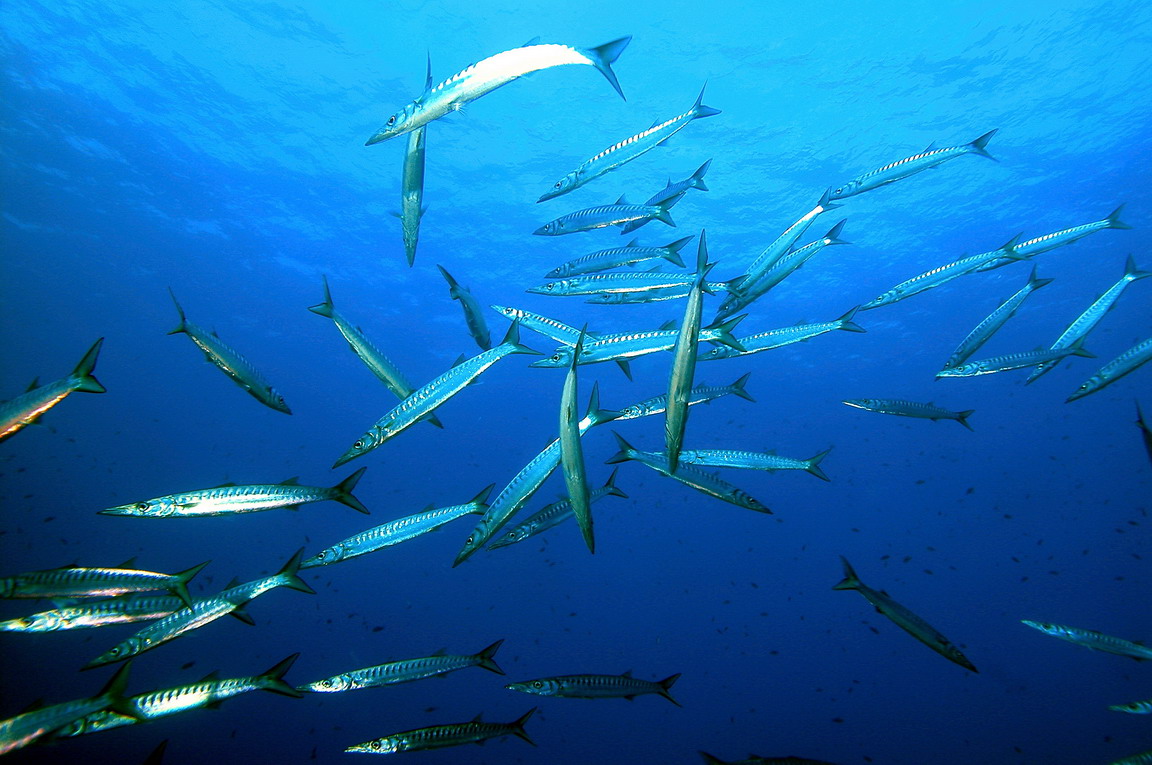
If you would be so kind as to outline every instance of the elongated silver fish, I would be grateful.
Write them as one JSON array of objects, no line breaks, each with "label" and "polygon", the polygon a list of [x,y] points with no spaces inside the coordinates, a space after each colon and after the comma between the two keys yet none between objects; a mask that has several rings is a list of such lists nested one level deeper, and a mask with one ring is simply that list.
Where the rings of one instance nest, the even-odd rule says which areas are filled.
[{"label": "elongated silver fish", "polygon": [[821,213],[840,207],[828,201],[830,190],[826,190],[813,208],[798,219],[765,248],[753,262],[744,277],[733,285],[732,290],[741,291],[763,277],[792,247]]},{"label": "elongated silver fish", "polygon": [[936,374],[936,378],[949,377],[969,377],[1002,372],[1034,366],[1053,360],[1061,360],[1072,355],[1095,359],[1095,355],[1082,348],[1082,338],[1066,348],[1054,349],[1039,348],[1035,350],[1002,355],[974,361],[943,369]]},{"label": "elongated silver fish", "polygon": [[703,87],[693,106],[685,112],[663,121],[658,121],[649,128],[613,145],[590,158],[558,181],[537,200],[541,202],[566,194],[588,183],[592,180],[637,158],[655,148],[685,127],[694,120],[716,115],[722,112],[702,103],[704,92]]},{"label": "elongated silver fish", "polygon": [[40,387],[36,379],[24,394],[0,404],[0,441],[5,440],[28,425],[34,423],[46,412],[73,392],[105,393],[107,389],[92,375],[104,338],[99,338],[89,349],[69,376]]},{"label": "elongated silver fish", "polygon": [[73,629],[90,628],[162,618],[185,607],[184,601],[174,596],[139,596],[133,595],[64,606],[0,622],[0,631],[11,632],[47,632]]},{"label": "elongated silver fish", "polygon": [[587,481],[587,474],[581,443],[580,419],[578,408],[578,396],[577,367],[585,338],[583,330],[574,349],[563,386],[559,416],[559,439],[561,447],[561,465],[569,500],[583,538],[590,552],[595,553],[595,547],[590,492]]},{"label": "elongated silver fish", "polygon": [[0,579],[0,598],[50,598],[105,597],[158,590],[167,590],[187,604],[192,604],[186,584],[210,562],[205,562],[173,575],[130,568],[135,559],[120,567],[109,568],[70,566],[47,570],[30,572]]},{"label": "elongated silver fish", "polygon": [[931,402],[923,403],[889,399],[851,399],[841,402],[852,407],[880,413],[925,419],[936,421],[943,419],[955,420],[970,430],[973,429],[966,419],[976,410],[952,411],[936,406]]},{"label": "elongated silver fish", "polygon": [[621,196],[614,204],[582,209],[553,220],[536,229],[532,234],[543,236],[557,236],[619,225],[635,221],[656,219],[672,227],[676,225],[670,215],[669,210],[681,197],[674,197],[666,202],[656,205],[637,205],[628,203],[625,197]]},{"label": "elongated silver fish", "polygon": [[402,732],[348,747],[343,751],[374,754],[389,754],[406,751],[426,750],[475,743],[482,743],[489,739],[510,735],[515,735],[535,746],[523,726],[537,709],[533,708],[516,720],[509,723],[484,723],[479,714],[471,722],[432,726]]},{"label": "elongated silver fish", "polygon": [[[710,159],[704,163],[686,179],[674,183],[669,180],[665,188],[655,194],[646,201],[645,205],[659,205],[679,196],[689,189],[696,189],[705,192],[709,190],[703,179],[709,168],[712,160]],[[629,233],[647,224],[651,219],[643,219],[622,224],[621,234]]]},{"label": "elongated silver fish", "polygon": [[184,333],[200,348],[210,362],[251,395],[266,406],[286,414],[292,414],[284,400],[247,359],[225,343],[214,333],[209,333],[187,321],[184,311],[170,288],[170,294],[178,312],[180,321],[179,325],[167,334]]},{"label": "elongated silver fish", "polygon": [[[410,131],[403,164],[401,178],[401,203],[400,212],[396,214],[401,223],[402,236],[408,265],[413,267],[419,236],[419,229],[421,220],[427,209],[423,204],[423,195],[426,147],[426,127],[421,127]],[[425,92],[431,91],[433,85],[430,55],[428,56]]]},{"label": "elongated silver fish", "polygon": [[461,286],[443,267],[438,265],[437,267],[448,283],[451,298],[460,302],[469,331],[475,341],[483,350],[491,349],[491,342],[488,328],[483,315],[482,307],[468,289]]},{"label": "elongated silver fish", "polygon": [[617,698],[634,699],[637,695],[653,694],[662,696],[677,706],[682,706],[670,695],[670,689],[681,675],[677,673],[658,681],[648,681],[633,677],[630,670],[620,675],[583,674],[548,677],[508,684],[505,688],[535,695],[574,698]]},{"label": "elongated silver fish", "polygon": [[998,130],[994,128],[967,144],[943,148],[936,148],[932,144],[923,152],[894,162],[859,176],[835,188],[830,195],[830,199],[844,199],[893,182],[938,165],[946,161],[969,153],[995,160],[984,147]]},{"label": "elongated silver fish", "polygon": [[[488,546],[489,550],[495,549],[517,543],[542,533],[573,517],[573,507],[570,499],[564,499],[547,505],[513,528],[504,532]],[[591,504],[608,495],[627,498],[626,494],[615,485],[616,469],[614,469],[604,486],[590,492],[589,499]]]},{"label": "elongated silver fish", "polygon": [[1126,351],[1102,367],[1066,400],[1066,403],[1078,399],[1095,392],[1109,385],[1128,374],[1152,359],[1152,337],[1149,337]]},{"label": "elongated silver fish", "polygon": [[319,552],[301,563],[300,568],[304,569],[336,563],[369,553],[406,541],[435,530],[456,519],[469,514],[483,514],[488,508],[487,499],[495,484],[490,484],[467,503],[438,508],[431,507],[417,514],[401,518],[361,532]]},{"label": "elongated silver fish", "polygon": [[[564,345],[575,345],[581,330],[545,316],[521,309],[492,305],[491,308],[507,318],[519,322],[521,327],[534,331]],[[595,337],[594,333],[587,332],[587,337]]]},{"label": "elongated silver fish", "polygon": [[791,756],[779,757],[762,757],[754,754],[745,759],[734,761],[725,761],[704,751],[698,751],[706,765],[835,765],[831,763],[812,759]]},{"label": "elongated silver fish", "polygon": [[679,267],[686,266],[678,253],[693,237],[689,236],[677,240],[661,247],[647,247],[638,245],[638,239],[634,239],[625,246],[600,250],[564,263],[548,272],[547,278],[560,278],[593,273],[649,261],[658,258],[666,260]]},{"label": "elongated silver fish", "polygon": [[512,354],[524,354],[539,355],[537,351],[520,344],[518,325],[514,321],[500,345],[477,355],[455,366],[415,391],[382,417],[337,460],[332,467],[337,467],[374,449],[428,415],[441,405],[459,392],[487,369],[501,359]]},{"label": "elongated silver fish", "polygon": [[[1068,347],[1074,342],[1087,336],[1112,308],[1128,285],[1132,282],[1152,275],[1152,271],[1141,271],[1137,268],[1131,254],[1126,261],[1125,271],[1121,279],[1089,306],[1060,336],[1053,344],[1052,349]],[[1026,380],[1026,384],[1032,382],[1056,366],[1057,362],[1048,362],[1037,367]]]},{"label": "elongated silver fish", "polygon": [[280,508],[296,509],[304,504],[329,500],[338,502],[365,514],[369,513],[368,509],[351,493],[367,468],[361,468],[333,487],[300,486],[294,477],[278,484],[241,485],[227,484],[217,487],[175,494],[101,510],[98,514],[156,518],[179,517],[204,517],[256,512]]},{"label": "elongated silver fish", "polygon": [[[687,405],[691,406],[702,403],[708,403],[717,398],[731,394],[752,402],[756,401],[745,389],[745,385],[751,373],[747,373],[728,386],[716,386],[698,385],[692,388]],[[663,394],[620,409],[620,415],[616,420],[626,420],[663,413],[666,409],[667,403],[667,394]]]},{"label": "elongated silver fish", "polygon": [[[1070,244],[1093,233],[1106,229],[1132,229],[1129,225],[1119,219],[1125,205],[1122,204],[1111,213],[1105,219],[1054,232],[1018,243],[1014,251],[1018,256],[1029,258],[1062,246]],[[987,271],[1006,265],[1013,259],[998,258],[978,266],[975,271]]]},{"label": "elongated silver fish", "polygon": [[[590,304],[604,304],[608,305],[650,303],[684,299],[689,294],[692,285],[690,280],[682,283],[668,287],[657,287],[638,291],[624,292],[610,292],[598,293],[583,302]],[[728,283],[717,281],[705,281],[705,291],[715,294],[727,291]]]},{"label": "elongated silver fish", "polygon": [[1110,705],[1108,709],[1114,711],[1132,714],[1152,714],[1152,700],[1148,700],[1116,705]]},{"label": "elongated silver fish", "polygon": [[1012,317],[1031,293],[1051,282],[1051,279],[1039,279],[1034,266],[1027,284],[1006,300],[974,328],[962,341],[944,365],[944,369],[953,368],[970,358],[997,331]]},{"label": "elongated silver fish", "polygon": [[754,354],[810,339],[829,332],[839,330],[861,333],[867,332],[853,321],[860,306],[853,308],[834,321],[808,324],[798,324],[793,326],[766,331],[737,339],[744,349],[740,351],[728,346],[717,346],[709,350],[699,357],[699,361],[714,360]]},{"label": "elongated silver fish", "polygon": [[[694,281],[692,275],[681,272],[648,271],[637,273],[622,272],[596,273],[574,276],[546,283],[537,287],[529,287],[526,292],[537,294],[563,296],[626,292],[645,292],[658,289],[691,287]],[[688,293],[680,293],[682,297]]]},{"label": "elongated silver fish", "polygon": [[1089,649],[1128,657],[1140,661],[1152,660],[1152,648],[1138,642],[1130,641],[1089,630],[1030,620],[1022,620],[1022,623],[1046,634]]},{"label": "elongated silver fish", "polygon": [[390,117],[382,127],[366,141],[366,145],[372,145],[416,129],[453,112],[462,110],[464,105],[527,74],[556,66],[569,65],[590,65],[600,71],[618,93],[625,98],[611,66],[631,41],[630,35],[594,48],[583,49],[561,44],[530,44],[493,55],[467,67],[434,87],[426,88],[425,92]]},{"label": "elongated silver fish", "polygon": [[337,692],[404,683],[441,675],[470,667],[480,667],[500,675],[505,674],[493,658],[504,640],[498,640],[475,654],[469,655],[448,655],[441,652],[431,656],[397,661],[342,673],[314,682],[298,686],[299,691],[326,693]]},{"label": "elongated silver fish", "polygon": [[973,672],[979,672],[976,668],[954,644],[920,617],[894,600],[885,591],[872,589],[860,581],[849,562],[841,555],[844,572],[844,578],[832,588],[838,590],[856,590],[883,615],[918,640],[949,660]]},{"label": "elongated silver fish", "polygon": [[709,449],[683,450],[681,454],[681,462],[702,467],[725,467],[762,470],[772,472],[779,470],[803,470],[825,481],[831,481],[819,465],[831,450],[830,448],[807,459],[800,459],[785,457],[771,453],[731,450]]},{"label": "elongated silver fish", "polygon": [[711,266],[707,262],[706,232],[702,229],[698,241],[698,253],[695,281],[689,295],[673,352],[674,356],[670,373],[664,424],[665,440],[665,450],[670,472],[675,474],[686,428],[689,408],[688,403],[693,383],[700,336],[703,305],[704,283]]},{"label": "elongated silver fish", "polygon": [[1144,418],[1141,411],[1140,405],[1136,401],[1137,419],[1135,423],[1140,430],[1145,448],[1151,463],[1152,461],[1152,428]]}]

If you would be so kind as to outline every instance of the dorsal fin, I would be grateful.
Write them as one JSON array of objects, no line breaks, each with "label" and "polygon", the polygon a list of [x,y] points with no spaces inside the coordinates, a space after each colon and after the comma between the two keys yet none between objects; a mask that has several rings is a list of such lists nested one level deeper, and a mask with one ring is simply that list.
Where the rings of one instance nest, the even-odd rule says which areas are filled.
[{"label": "dorsal fin", "polygon": [[293,476],[279,483],[279,485],[290,486],[299,486],[299,476]]}]

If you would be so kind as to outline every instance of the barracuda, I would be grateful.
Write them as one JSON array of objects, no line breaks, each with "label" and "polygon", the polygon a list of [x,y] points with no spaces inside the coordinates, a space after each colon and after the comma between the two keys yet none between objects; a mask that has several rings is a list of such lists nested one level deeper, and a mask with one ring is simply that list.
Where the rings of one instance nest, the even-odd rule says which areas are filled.
[{"label": "barracuda", "polygon": [[441,653],[432,656],[392,662],[343,673],[297,687],[299,691],[323,693],[338,692],[404,683],[441,675],[471,667],[479,667],[500,675],[505,674],[493,658],[504,640],[498,640],[474,655],[448,655]]},{"label": "barracuda", "polygon": [[468,103],[527,74],[556,66],[569,65],[587,65],[596,67],[623,99],[623,93],[611,66],[630,42],[631,37],[624,37],[594,48],[583,49],[561,44],[530,44],[493,55],[467,67],[434,87],[426,88],[425,92],[390,117],[382,127],[366,141],[366,145],[372,145],[416,129],[453,112],[459,111]]},{"label": "barracuda", "polygon": [[[1025,258],[1031,258],[1037,255],[1072,243],[1093,233],[1106,229],[1115,229],[1126,230],[1132,228],[1118,218],[1126,205],[1122,204],[1102,220],[1069,228],[1024,241],[1019,243],[1015,249],[1016,254]],[[988,261],[974,270],[979,271],[994,270],[1013,261],[1007,257]]]},{"label": "barracuda", "polygon": [[[684,180],[673,183],[669,180],[665,188],[648,199],[644,204],[652,206],[662,204],[673,198],[677,198],[689,189],[695,189],[706,192],[709,190],[703,179],[709,168],[712,160],[708,159],[694,173]],[[646,225],[650,219],[645,219],[622,224],[621,233],[626,234]]]},{"label": "barracuda", "polygon": [[185,607],[184,601],[174,596],[129,596],[97,601],[80,605],[65,606],[6,621],[0,622],[0,631],[13,632],[46,632],[62,630],[89,628],[157,619],[171,614]]},{"label": "barracuda", "polygon": [[1030,351],[1007,354],[966,363],[943,369],[936,374],[936,378],[955,377],[969,377],[1014,370],[1038,365],[1049,361],[1060,360],[1072,355],[1095,359],[1095,355],[1081,348],[1082,338],[1067,348],[1053,349],[1045,349],[1041,348]]},{"label": "barracuda", "polygon": [[[751,373],[747,373],[730,385],[726,386],[713,386],[699,385],[693,388],[689,396],[688,405],[691,406],[702,403],[708,403],[717,398],[731,394],[752,402],[756,402],[754,398],[745,391],[745,385]],[[617,420],[626,420],[663,413],[666,409],[667,403],[667,394],[663,394],[623,408]]]},{"label": "barracuda", "polygon": [[1132,714],[1152,714],[1152,700],[1148,700],[1118,705],[1111,705],[1107,708],[1112,711],[1122,712]]},{"label": "barracuda", "polygon": [[166,589],[188,606],[192,603],[186,584],[209,563],[205,562],[174,575],[128,568],[135,560],[115,568],[105,568],[73,566],[26,573],[0,579],[0,598],[49,598],[104,597]]},{"label": "barracuda", "polygon": [[587,474],[581,443],[580,417],[578,411],[577,361],[582,353],[585,334],[582,330],[573,351],[563,387],[559,415],[559,439],[561,447],[561,465],[568,497],[583,538],[591,554],[595,552],[595,547],[590,495],[587,480]]},{"label": "barracuda", "polygon": [[860,581],[849,562],[841,555],[844,577],[838,584],[833,586],[833,590],[854,590],[858,592],[883,615],[909,634],[945,658],[973,672],[979,673],[977,669],[954,644],[920,617],[890,597],[886,592],[872,589]]},{"label": "barracuda", "polygon": [[765,248],[753,262],[745,276],[735,282],[734,288],[741,291],[761,278],[784,256],[821,213],[841,206],[829,202],[830,190],[826,190],[813,208],[798,219]]},{"label": "barracuda", "polygon": [[449,285],[451,298],[460,302],[462,307],[467,327],[474,340],[481,349],[486,350],[491,348],[490,334],[480,304],[467,288],[462,287],[443,267],[437,266]]},{"label": "barracuda", "polygon": [[352,536],[330,547],[303,561],[299,568],[305,569],[339,562],[363,555],[406,541],[435,530],[456,519],[469,514],[484,514],[489,506],[485,503],[495,484],[489,484],[468,503],[438,508],[429,508],[419,513],[392,521]]},{"label": "barracuda", "polygon": [[1022,620],[1022,623],[1047,635],[1093,650],[1110,653],[1131,658],[1140,661],[1152,660],[1152,648],[1145,645],[1089,630],[1030,620]]},{"label": "barracuda", "polygon": [[[488,546],[489,551],[517,543],[542,533],[564,522],[573,516],[572,502],[567,498],[547,505],[510,530],[504,532]],[[627,498],[626,494],[615,486],[616,469],[614,469],[604,486],[590,492],[589,502],[594,503],[604,497],[609,495]]]},{"label": "barracuda", "polygon": [[899,160],[867,173],[849,181],[832,190],[830,199],[844,199],[874,189],[936,166],[946,161],[969,153],[995,160],[984,147],[998,130],[993,129],[967,144],[943,148],[928,147],[924,152]]},{"label": "barracuda", "polygon": [[803,470],[825,481],[831,481],[819,465],[831,450],[830,448],[808,459],[800,459],[785,457],[771,453],[730,450],[707,449],[683,450],[680,458],[683,463],[696,465],[702,467],[725,467],[762,470],[772,472],[779,470]]},{"label": "barracuda", "polygon": [[579,674],[549,677],[508,684],[504,688],[534,695],[573,698],[624,698],[632,701],[637,695],[651,694],[660,695],[677,706],[682,706],[670,695],[670,689],[681,675],[677,673],[659,681],[648,681],[633,677],[631,671],[618,675]]},{"label": "barracuda", "polygon": [[186,334],[191,340],[205,355],[210,362],[256,399],[270,408],[288,414],[292,413],[284,400],[247,359],[225,343],[214,333],[209,333],[187,321],[184,311],[170,288],[170,294],[179,314],[179,325],[167,334]]},{"label": "barracuda", "polygon": [[[688,401],[691,392],[698,354],[703,306],[704,282],[712,265],[707,262],[706,232],[702,229],[698,241],[698,252],[695,281],[689,294],[673,352],[673,360],[670,374],[664,423],[665,449],[670,473],[675,474],[686,428],[689,408]],[[739,343],[729,341],[735,347],[740,347]]]},{"label": "barracuda", "polygon": [[1145,419],[1140,408],[1139,402],[1136,402],[1136,406],[1137,418],[1135,423],[1140,430],[1145,448],[1150,461],[1152,463],[1152,428]]},{"label": "barracuda", "polygon": [[1152,359],[1152,337],[1148,337],[1102,367],[1076,391],[1067,399],[1065,403],[1073,401],[1095,392],[1107,386],[1138,368]]},{"label": "barracuda", "polygon": [[524,729],[524,725],[537,709],[533,708],[512,723],[484,723],[479,715],[470,722],[433,726],[401,732],[346,748],[345,752],[376,754],[388,754],[406,751],[426,750],[475,743],[482,743],[489,739],[510,735],[515,735],[535,746]]},{"label": "barracuda", "polygon": [[1050,283],[1053,279],[1039,279],[1034,266],[1027,284],[1006,300],[982,321],[967,335],[944,365],[944,369],[953,368],[970,358],[997,331],[1012,317],[1031,293]]},{"label": "barracuda", "polygon": [[637,205],[628,203],[623,195],[615,203],[579,210],[548,222],[534,231],[533,235],[546,236],[556,236],[593,230],[640,220],[659,220],[669,226],[676,227],[668,211],[681,199],[679,195],[664,203],[656,205]]},{"label": "barracuda", "polygon": [[765,757],[752,754],[748,758],[736,761],[725,761],[704,751],[698,751],[706,765],[835,765],[831,762],[791,756],[779,757]]},{"label": "barracuda", "polygon": [[538,287],[527,288],[526,292],[537,294],[566,296],[611,293],[643,292],[654,289],[690,287],[693,283],[692,274],[649,271],[640,273],[616,272],[581,275],[546,283]]},{"label": "barracuda", "polygon": [[[649,303],[683,299],[688,295],[691,289],[691,282],[687,281],[671,287],[662,287],[630,292],[597,293],[584,302],[590,304],[609,304],[607,305]],[[705,291],[714,294],[728,291],[728,282],[712,281],[705,281]]]},{"label": "barracuda", "polygon": [[[423,206],[423,195],[426,148],[426,127],[421,127],[410,131],[401,173],[401,203],[400,212],[396,215],[400,221],[405,253],[409,267],[413,267],[419,236],[419,226],[427,208]],[[425,91],[431,91],[433,84],[430,55],[428,57]]]},{"label": "barracuda", "polygon": [[[565,345],[574,345],[580,334],[581,330],[545,316],[521,309],[492,305],[491,308],[512,321],[518,321],[522,327],[541,334]],[[587,333],[587,337],[595,337],[594,333]]]},{"label": "barracuda", "polygon": [[69,376],[40,387],[36,379],[24,394],[0,404],[0,441],[7,439],[23,428],[36,422],[46,412],[73,392],[104,393],[107,389],[92,375],[104,338],[99,338],[87,351]]},{"label": "barracuda", "polygon": [[633,240],[623,247],[611,248],[597,251],[565,263],[553,269],[546,274],[546,278],[560,278],[594,273],[625,266],[630,266],[659,258],[666,260],[681,268],[686,266],[678,252],[694,237],[688,236],[672,242],[662,247],[647,247],[637,245],[638,239]]},{"label": "barracuda", "polygon": [[789,327],[772,330],[737,339],[745,350],[741,351],[725,346],[716,346],[700,356],[699,361],[715,360],[750,355],[804,341],[829,332],[839,330],[860,333],[867,332],[852,320],[860,307],[856,306],[835,321],[807,324],[799,324]]},{"label": "barracuda", "polygon": [[943,419],[955,420],[970,430],[973,429],[966,419],[976,410],[954,411],[935,406],[932,402],[924,403],[887,399],[849,399],[842,402],[848,406],[874,412],[893,415],[926,419],[937,421]]},{"label": "barracuda", "polygon": [[539,203],[568,193],[588,183],[592,180],[637,158],[655,148],[695,120],[720,114],[720,110],[703,105],[704,88],[702,88],[694,104],[690,109],[667,120],[659,121],[648,129],[615,144],[587,160],[574,170],[555,183],[551,189],[540,197]]},{"label": "barracuda", "polygon": [[518,324],[514,322],[500,345],[462,362],[415,391],[389,412],[382,417],[335,462],[334,468],[363,455],[378,447],[415,423],[427,417],[436,408],[454,396],[496,362],[509,355],[516,354],[540,355],[538,352],[519,343]]}]

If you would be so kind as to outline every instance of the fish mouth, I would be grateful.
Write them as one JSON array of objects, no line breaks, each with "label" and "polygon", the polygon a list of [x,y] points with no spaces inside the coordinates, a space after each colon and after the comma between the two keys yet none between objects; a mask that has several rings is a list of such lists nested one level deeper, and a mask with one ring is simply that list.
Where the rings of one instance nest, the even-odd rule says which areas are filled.
[{"label": "fish mouth", "polygon": [[537,203],[540,203],[562,195],[564,192],[564,190],[550,190],[544,193],[537,201]]},{"label": "fish mouth", "polygon": [[547,288],[544,286],[540,286],[536,287],[530,287],[525,290],[525,292],[535,294],[548,294]]},{"label": "fish mouth", "polygon": [[399,134],[397,133],[390,133],[386,131],[381,131],[372,135],[364,144],[366,146],[374,145],[388,140]]},{"label": "fish mouth", "polygon": [[333,464],[332,469],[334,469],[343,465],[360,455],[361,454],[351,449],[344,454]]},{"label": "fish mouth", "polygon": [[557,362],[553,362],[551,358],[546,359],[542,359],[529,364],[530,367],[541,368],[551,368],[564,367],[568,366],[570,362],[561,361]]},{"label": "fish mouth", "polygon": [[127,505],[123,506],[119,506],[105,509],[96,512],[99,514],[114,516],[128,516],[133,515],[132,509],[134,505]]},{"label": "fish mouth", "polygon": [[540,227],[534,231],[533,230],[533,235],[546,236],[552,235],[547,231],[547,225]]}]

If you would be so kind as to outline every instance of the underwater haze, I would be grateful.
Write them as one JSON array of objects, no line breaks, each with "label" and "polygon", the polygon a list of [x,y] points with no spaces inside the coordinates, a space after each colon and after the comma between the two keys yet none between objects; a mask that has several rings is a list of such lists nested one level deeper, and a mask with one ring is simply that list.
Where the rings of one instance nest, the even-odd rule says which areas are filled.
[{"label": "underwater haze", "polygon": [[[1130,641],[1152,641],[1152,453],[1135,422],[1138,401],[1152,418],[1152,363],[1079,400],[1065,402],[1100,367],[1152,336],[1152,279],[1135,279],[1072,357],[1026,386],[1029,369],[936,380],[940,366],[973,328],[1030,279],[1049,279],[971,360],[1045,348],[1134,265],[1152,272],[1152,5],[1142,2],[456,2],[8,1],[0,8],[3,41],[3,250],[0,256],[0,399],[67,376],[97,338],[105,337],[94,375],[108,391],[75,394],[0,445],[0,578],[59,566],[117,566],[173,573],[212,561],[188,586],[195,599],[274,573],[301,547],[306,558],[358,532],[429,508],[465,503],[494,483],[493,497],[558,434],[566,369],[531,368],[561,343],[521,327],[520,342],[545,356],[510,355],[434,411],[443,428],[421,421],[345,466],[330,468],[398,400],[351,351],[331,320],[306,309],[323,302],[325,276],[334,306],[419,387],[481,351],[438,265],[482,305],[496,347],[509,328],[490,305],[520,307],[596,334],[655,329],[685,316],[686,298],[630,306],[528,292],[560,263],[637,238],[652,247],[696,235],[682,250],[688,280],[705,230],[712,280],[731,280],[818,202],[824,191],[926,149],[964,146],[995,129],[985,148],[995,161],[967,150],[924,172],[839,200],[795,244],[801,246],[846,219],[840,239],[743,311],[737,338],[796,324],[833,321],[903,281],[968,255],[1102,220],[1122,205],[1123,227],[859,313],[863,332],[839,331],[753,355],[705,361],[701,344],[694,384],[724,386],[749,373],[746,392],[690,408],[684,449],[734,449],[805,459],[831,449],[819,464],[828,482],[806,471],[706,468],[771,508],[770,515],[708,496],[632,460],[619,464],[616,484],[627,495],[593,503],[595,554],[573,522],[452,566],[480,516],[468,515],[433,532],[355,559],[299,572],[316,594],[277,588],[245,609],[256,624],[223,618],[134,659],[127,693],[255,674],[300,653],[285,680],[293,686],[399,659],[472,653],[503,639],[495,660],[506,677],[473,666],[444,677],[296,699],[258,690],[203,709],[79,737],[42,740],[5,757],[11,763],[141,763],[163,739],[164,763],[339,763],[366,757],[343,751],[391,733],[482,719],[524,725],[536,747],[516,738],[396,755],[400,762],[582,765],[795,756],[844,765],[1090,765],[1152,751],[1152,718],[1108,708],[1152,698],[1152,663],[1070,644],[1022,624],[1023,619],[1097,631]],[[428,124],[420,241],[409,267],[399,220],[407,134],[366,147],[387,119],[423,93],[428,60],[438,84],[469,65],[520,46],[557,42],[584,50],[631,35],[612,67],[626,101],[593,66],[556,66],[503,86]],[[49,704],[96,696],[114,667],[78,671],[143,625],[0,635],[0,719],[19,715],[35,699]],[[331,501],[282,510],[203,518],[112,517],[97,511],[179,492],[298,478],[303,485],[330,487],[366,466],[354,493],[371,516]],[[622,237],[614,227],[548,238],[532,232],[565,214],[626,199],[637,205],[709,161],[704,190],[692,189],[660,220]],[[611,411],[667,392],[675,354],[666,350],[630,360],[631,381],[615,363],[577,366],[580,414],[595,383]],[[633,699],[552,698],[511,691],[506,684],[561,674],[680,675],[668,692],[682,708],[649,693]],[[722,112],[690,122],[665,144],[569,193],[536,201],[565,175],[597,153],[702,103]],[[291,417],[260,404],[180,334],[170,288],[190,321],[236,349],[286,400]],[[663,452],[664,414],[591,428],[582,440],[589,487],[601,487],[619,448],[613,430],[638,449]],[[977,673],[929,649],[856,593],[832,587],[843,579],[842,555],[867,586],[883,592],[951,640]],[[968,429],[947,419],[900,418],[842,404],[849,399],[892,399],[972,412]],[[560,467],[506,528],[568,493]],[[52,608],[52,602],[0,600],[0,620]],[[724,295],[703,295],[704,325]]]}]

